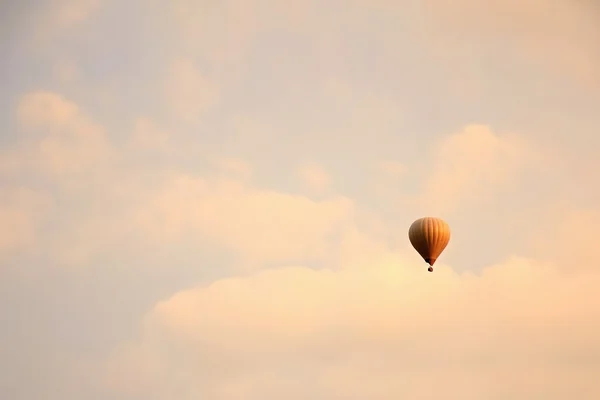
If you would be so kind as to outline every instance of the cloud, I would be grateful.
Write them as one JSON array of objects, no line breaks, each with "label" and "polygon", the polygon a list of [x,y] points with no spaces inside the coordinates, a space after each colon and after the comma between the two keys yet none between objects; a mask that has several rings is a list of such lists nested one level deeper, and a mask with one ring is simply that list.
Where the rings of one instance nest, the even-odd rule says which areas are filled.
[{"label": "cloud", "polygon": [[30,19],[36,23],[33,28],[35,44],[40,44],[46,46],[54,41],[54,40],[64,38],[67,34],[72,33],[74,28],[79,27],[88,21],[108,1],[104,0],[59,0],[57,1],[50,1],[38,9],[34,10],[30,10]]},{"label": "cloud", "polygon": [[403,201],[405,196],[406,182],[406,178],[409,177],[407,166],[395,160],[382,160],[374,163],[370,166],[369,170],[372,174],[368,192],[372,200],[371,201],[377,200],[379,209],[397,209],[399,202]]},{"label": "cloud", "polygon": [[102,0],[86,0],[82,1],[66,0],[62,0],[57,3],[53,13],[57,22],[62,25],[69,25],[86,21],[95,11],[99,9],[103,2]]},{"label": "cloud", "polygon": [[197,123],[202,120],[202,117],[218,103],[219,97],[219,88],[204,76],[193,63],[187,60],[178,60],[172,64],[166,84],[166,94],[168,99],[168,103],[176,117],[187,123]]},{"label": "cloud", "polygon": [[484,4],[474,0],[463,0],[450,3],[437,0],[429,0],[425,3],[427,8],[427,18],[434,23],[428,26],[446,46],[453,45],[453,50],[461,52],[468,48],[471,52],[483,40],[500,43],[509,48],[523,61],[533,64],[536,68],[573,77],[585,85],[592,85],[597,89],[600,79],[596,71],[600,63],[600,57],[597,52],[600,36],[596,22],[599,11],[595,5],[565,0],[557,1],[550,5],[543,1],[537,0],[520,1],[516,0],[502,1],[491,1]]},{"label": "cloud", "polygon": [[54,73],[55,77],[59,82],[64,83],[70,83],[79,80],[81,77],[81,72],[78,66],[74,62],[66,60],[61,60],[55,64],[54,69]]},{"label": "cloud", "polygon": [[564,266],[567,273],[590,270],[594,271],[598,269],[598,263],[595,255],[597,242],[600,235],[600,208],[575,208],[564,206],[556,210],[548,217],[539,223],[540,230],[547,233],[542,235],[533,235],[529,238],[532,243],[534,253],[539,259],[554,260]]},{"label": "cloud", "polygon": [[234,251],[247,261],[251,260],[263,263],[282,262],[296,260],[313,260],[327,256],[340,231],[352,224],[354,208],[350,200],[340,197],[317,202],[304,197],[266,190],[256,190],[228,178],[210,179],[176,174],[147,197],[147,201],[141,205],[136,217],[141,230],[155,240],[162,242],[176,241],[184,237],[189,237],[216,242]]},{"label": "cloud", "polygon": [[25,188],[15,188],[0,190],[0,224],[3,228],[0,235],[0,254],[21,249],[30,249],[37,245],[36,240],[38,236],[38,230],[41,220],[47,211],[50,204],[50,200],[41,194]]},{"label": "cloud", "polygon": [[158,128],[154,122],[150,119],[145,117],[140,117],[134,122],[133,137],[133,144],[145,149],[156,150],[164,150],[171,145],[169,134]]},{"label": "cloud", "polygon": [[[590,400],[600,395],[594,378],[600,367],[596,361],[600,354],[599,326],[593,322],[600,317],[600,303],[594,295],[600,276],[596,271],[566,277],[552,266],[517,257],[485,269],[481,276],[459,275],[444,265],[432,274],[392,253],[371,261],[369,268],[334,272],[297,267],[262,272],[249,277],[220,280],[209,286],[183,291],[158,304],[145,321],[143,339],[120,356],[117,363],[129,366],[128,389],[143,394],[156,390],[153,383],[166,382],[166,376],[191,398],[200,395],[211,399],[258,398],[360,398],[387,399],[401,397],[428,398],[457,397],[471,399],[534,398],[561,399],[570,394]],[[165,395],[175,390],[174,386],[160,384]],[[123,373],[116,364],[112,377]]]},{"label": "cloud", "polygon": [[322,191],[326,189],[330,186],[331,182],[331,178],[320,166],[314,165],[305,165],[298,168],[296,172],[297,174],[304,183],[306,185],[312,190],[318,191]]},{"label": "cloud", "polygon": [[[39,7],[19,6],[24,12],[12,19],[17,30],[6,38],[8,80],[0,95],[3,106],[19,100],[14,114],[9,105],[0,119],[0,213],[0,304],[7,323],[0,335],[7,352],[0,363],[0,398],[89,399],[375,399],[596,399],[600,372],[598,269],[594,257],[598,221],[594,105],[598,15],[565,1],[548,6],[540,1],[398,3],[389,1],[336,3],[229,0],[210,2],[192,0],[119,2],[58,0]],[[449,220],[454,236],[433,275],[409,244],[406,229],[416,217],[438,213]],[[44,49],[21,49],[28,33],[43,39]],[[313,184],[305,197],[297,193],[301,183]],[[432,38],[446,59],[432,55]],[[487,124],[455,128],[477,119]]]},{"label": "cloud", "polygon": [[[214,74],[224,78],[223,83],[234,80],[243,73],[246,62],[246,57],[257,34],[265,24],[272,23],[275,19],[259,21],[256,14],[261,7],[255,1],[237,0],[229,0],[207,7],[203,3],[192,0],[175,0],[168,3],[168,7],[164,11],[171,19],[173,25],[168,34],[174,35],[173,46],[184,53],[196,53],[201,54],[199,58],[215,66]],[[273,7],[266,7],[267,11]]]},{"label": "cloud", "polygon": [[74,103],[67,100],[60,95],[52,92],[44,91],[36,91],[23,96],[17,108],[17,116],[18,120],[23,127],[30,129],[49,128],[54,129],[58,129],[66,127],[73,123],[80,113],[78,106]]},{"label": "cloud", "polygon": [[69,175],[87,173],[92,168],[107,161],[111,155],[112,150],[103,128],[92,122],[79,108],[76,104],[53,92],[37,91],[26,94],[22,97],[17,108],[17,119],[24,135],[16,148],[6,152],[3,164],[12,170],[29,168],[53,175]]},{"label": "cloud", "polygon": [[418,200],[434,213],[443,213],[452,212],[458,209],[467,209],[476,204],[484,203],[507,186],[514,185],[525,169],[531,168],[542,169],[543,156],[525,137],[514,134],[497,134],[485,125],[469,125],[459,132],[445,137],[439,141],[432,154],[432,166],[423,185],[423,196]]},{"label": "cloud", "polygon": [[[0,241],[3,250],[27,249],[28,254],[46,254],[48,263],[67,246],[71,253],[79,251],[70,245],[83,239],[75,234],[71,241],[57,243],[72,233],[81,233],[81,226],[98,217],[87,215],[75,216],[77,227],[71,226],[74,204],[78,202],[91,203],[95,202],[85,197],[86,191],[98,190],[99,176],[105,176],[113,161],[114,151],[103,128],[95,123],[73,102],[56,93],[47,91],[36,91],[25,94],[20,98],[15,111],[18,133],[15,141],[0,150],[0,174],[5,184],[0,190],[2,201],[0,214],[3,226],[10,227]],[[48,222],[61,219],[59,232],[49,237],[40,233],[49,227]],[[92,231],[87,237],[92,244],[98,241],[99,231]],[[59,204],[65,201],[71,205],[71,209]]]},{"label": "cloud", "polygon": [[217,166],[223,173],[230,174],[240,179],[245,179],[249,178],[252,174],[252,167],[247,163],[242,160],[228,157],[229,158],[221,158],[216,161]]},{"label": "cloud", "polygon": [[379,173],[391,178],[400,178],[405,175],[407,170],[406,166],[399,162],[391,160],[381,161],[376,164],[376,169]]}]

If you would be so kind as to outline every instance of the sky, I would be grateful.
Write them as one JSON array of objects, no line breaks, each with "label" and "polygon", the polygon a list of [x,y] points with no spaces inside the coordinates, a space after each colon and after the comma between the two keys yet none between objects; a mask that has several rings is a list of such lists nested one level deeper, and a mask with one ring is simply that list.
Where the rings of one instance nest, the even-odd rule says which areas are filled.
[{"label": "sky", "polygon": [[[398,0],[221,0],[34,0],[1,4],[0,47],[0,313],[0,398],[15,400],[280,400],[447,399],[466,400],[600,399],[600,271],[596,243],[600,235],[600,120],[595,112],[600,101],[600,10],[592,1],[492,0]],[[411,221],[430,214],[448,221],[453,238],[430,274],[406,236]]]}]

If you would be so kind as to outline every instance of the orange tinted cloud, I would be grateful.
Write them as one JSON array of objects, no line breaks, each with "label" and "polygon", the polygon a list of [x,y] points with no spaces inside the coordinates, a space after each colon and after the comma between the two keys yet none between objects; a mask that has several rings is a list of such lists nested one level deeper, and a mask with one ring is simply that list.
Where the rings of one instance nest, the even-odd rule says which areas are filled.
[{"label": "orange tinted cloud", "polygon": [[[223,399],[537,399],[598,399],[599,305],[594,292],[600,283],[594,258],[598,212],[594,199],[597,163],[593,148],[596,119],[586,116],[595,105],[587,86],[582,90],[556,74],[593,78],[596,43],[594,13],[583,15],[565,1],[548,7],[539,1],[427,2],[428,24],[412,5],[384,0],[348,4],[236,0],[210,3],[192,0],[138,2],[144,9],[108,2],[60,0],[48,16],[62,32],[91,20],[93,4],[111,6],[77,35],[64,36],[42,55],[15,50],[7,66],[15,78],[0,95],[7,105],[16,90],[48,79],[57,60],[76,60],[79,76],[65,67],[69,98],[46,90],[27,93],[20,100],[18,132],[1,143],[0,225],[10,227],[0,237],[3,272],[0,288],[7,322],[0,333],[7,352],[0,364],[2,398]],[[454,236],[433,275],[409,245],[406,230],[415,217],[439,213],[451,220]],[[334,181],[318,200],[289,193],[294,168],[307,158],[333,167],[312,182]],[[558,175],[554,157],[562,157],[562,144],[572,145],[572,153],[582,159],[579,175],[564,158]],[[447,60],[432,59],[430,46],[420,34],[426,28],[442,43]],[[453,79],[482,98],[452,94]],[[488,125],[471,125],[452,133],[456,126],[484,116]],[[537,238],[537,253],[520,243]],[[80,268],[55,271],[67,262]],[[51,40],[49,25],[39,24]]]},{"label": "orange tinted cloud", "polygon": [[137,146],[144,149],[149,149],[158,150],[165,149],[169,146],[171,146],[169,134],[158,128],[151,119],[144,117],[140,117],[135,121],[134,125],[132,142],[134,146]]},{"label": "orange tinted cloud", "polygon": [[331,183],[331,179],[329,175],[320,167],[316,165],[306,165],[298,168],[297,173],[298,175],[310,189],[318,191],[322,191],[326,189]]},{"label": "orange tinted cloud", "polygon": [[54,175],[83,173],[100,163],[107,161],[112,151],[103,128],[93,122],[79,109],[77,105],[56,93],[44,91],[37,91],[25,95],[21,98],[17,108],[17,118],[25,135],[16,148],[6,153],[6,157],[10,159],[11,155],[19,154],[16,161],[12,163],[12,168],[18,168],[14,163],[20,164],[22,168],[36,168]]},{"label": "orange tinted cloud", "polygon": [[38,228],[50,204],[48,198],[42,194],[23,188],[10,189],[0,190],[0,224],[3,228],[0,231],[0,254],[14,250],[23,249],[31,249],[37,245],[36,240],[38,236]]},{"label": "orange tinted cloud", "polygon": [[[127,359],[135,372],[152,374],[145,379],[159,381],[171,370],[188,393],[213,399],[233,399],[242,394],[248,398],[279,398],[292,395],[322,399],[353,396],[385,400],[393,397],[440,398],[450,394],[458,398],[527,399],[538,396],[550,399],[563,399],[567,393],[591,400],[600,394],[595,378],[600,369],[600,327],[594,321],[600,318],[600,302],[594,295],[600,276],[596,271],[565,277],[553,266],[525,259],[512,259],[484,270],[481,276],[458,275],[446,266],[431,274],[397,256],[391,255],[377,260],[367,269],[334,272],[295,268],[261,272],[251,277],[225,279],[208,286],[181,292],[158,304],[146,321],[144,339],[135,352],[151,357],[151,365],[162,366],[150,372],[144,366],[146,358]],[[181,358],[183,349],[187,349],[184,365]]]},{"label": "orange tinted cloud", "polygon": [[404,176],[406,172],[406,166],[396,161],[389,160],[387,161],[382,161],[377,164],[377,171],[386,175],[393,178],[399,178]]},{"label": "orange tinted cloud", "polygon": [[168,103],[171,108],[175,116],[186,122],[196,123],[202,120],[202,117],[216,105],[219,99],[219,91],[217,86],[206,78],[197,68],[194,64],[186,60],[178,60],[171,65],[171,70],[166,82],[166,94],[169,99]]},{"label": "orange tinted cloud", "polygon": [[431,22],[429,28],[441,43],[459,53],[477,46],[465,46],[465,42],[472,44],[485,40],[510,46],[521,59],[541,69],[573,77],[585,85],[592,85],[597,89],[600,79],[597,70],[600,63],[600,58],[596,50],[600,42],[597,21],[599,11],[596,5],[591,3],[560,0],[549,3],[539,0],[528,0],[488,1],[484,3],[474,0],[464,0],[449,2],[437,0],[427,0],[425,12]]},{"label": "orange tinted cloud", "polygon": [[247,163],[240,159],[228,157],[226,158],[221,158],[215,162],[222,172],[229,174],[241,179],[248,178],[252,175],[252,167]]},{"label": "orange tinted cloud", "polygon": [[250,188],[238,182],[226,179],[209,180],[196,177],[182,175],[175,176],[149,197],[147,203],[141,206],[137,215],[140,226],[146,234],[158,241],[177,240],[183,236],[196,237],[200,240],[216,240],[229,248],[254,261],[269,262],[324,257],[330,250],[331,241],[339,231],[352,222],[353,205],[350,200],[340,197],[318,202],[302,197],[271,191],[262,191]]},{"label": "orange tinted cloud", "polygon": [[425,203],[430,214],[452,212],[459,208],[464,209],[475,204],[483,203],[503,188],[515,184],[521,173],[532,168],[540,170],[545,156],[524,137],[514,134],[497,134],[485,125],[469,125],[459,132],[444,138],[438,143],[432,155],[431,169],[423,184],[423,198],[419,200]]}]

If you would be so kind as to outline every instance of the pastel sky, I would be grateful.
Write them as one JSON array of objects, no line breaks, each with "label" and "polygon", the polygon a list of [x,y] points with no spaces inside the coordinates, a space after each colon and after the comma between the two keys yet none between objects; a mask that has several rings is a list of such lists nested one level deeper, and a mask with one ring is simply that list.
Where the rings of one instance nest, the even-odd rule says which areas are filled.
[{"label": "pastel sky", "polygon": [[[600,11],[592,1],[492,0],[343,0],[33,0],[1,5],[0,42],[0,398],[10,400],[383,400],[402,399],[489,400],[597,400],[600,396],[600,264],[597,258],[600,228]],[[453,239],[431,273],[407,240],[409,223],[425,215],[442,216],[451,226]]]}]

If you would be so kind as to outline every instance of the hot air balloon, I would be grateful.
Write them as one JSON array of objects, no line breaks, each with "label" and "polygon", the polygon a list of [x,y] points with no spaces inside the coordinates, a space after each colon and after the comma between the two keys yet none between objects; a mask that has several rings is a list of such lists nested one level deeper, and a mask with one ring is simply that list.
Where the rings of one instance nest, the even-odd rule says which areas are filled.
[{"label": "hot air balloon", "polygon": [[412,245],[415,249],[429,265],[428,271],[432,273],[434,263],[449,243],[450,237],[450,229],[448,224],[441,219],[432,217],[424,217],[413,222],[409,229],[409,239]]}]

